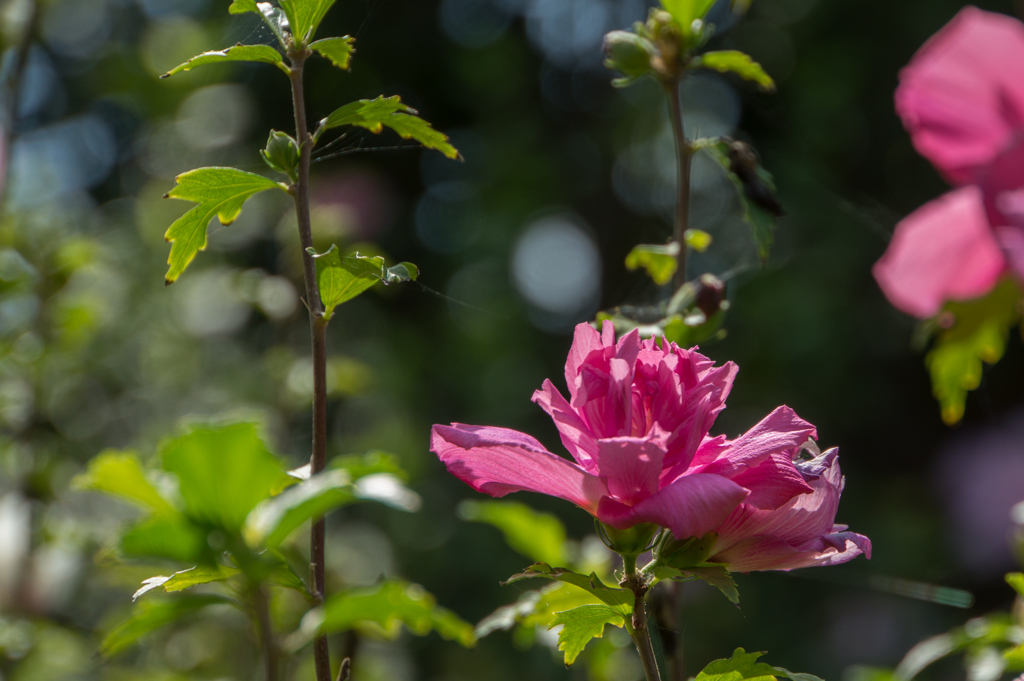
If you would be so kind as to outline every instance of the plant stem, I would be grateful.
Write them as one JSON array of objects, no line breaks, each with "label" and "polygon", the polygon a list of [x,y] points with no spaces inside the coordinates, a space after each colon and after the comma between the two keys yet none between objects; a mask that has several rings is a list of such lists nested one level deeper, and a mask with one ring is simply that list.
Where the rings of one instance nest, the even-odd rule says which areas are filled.
[{"label": "plant stem", "polygon": [[633,591],[635,597],[632,617],[630,621],[626,623],[626,627],[637,649],[645,675],[646,681],[661,681],[660,673],[657,664],[650,635],[645,604],[645,597],[649,589],[645,581],[636,567],[636,556],[623,555],[623,575],[620,585]]},{"label": "plant stem", "polygon": [[276,681],[278,659],[276,642],[270,620],[268,596],[262,586],[257,586],[254,597],[259,626],[259,636],[263,652],[265,675],[265,681]]},{"label": "plant stem", "polygon": [[683,632],[681,623],[682,599],[684,583],[677,581],[672,581],[669,599],[670,608],[669,609],[674,639],[673,652],[670,660],[671,668],[671,677],[673,681],[686,681]]},{"label": "plant stem", "polygon": [[690,168],[693,149],[685,134],[680,93],[682,76],[678,76],[666,87],[677,154],[677,198],[673,237],[674,241],[679,245],[679,251],[676,257],[677,267],[674,277],[674,288],[678,290],[686,281],[686,266],[687,248],[684,236],[689,223],[690,183]]},{"label": "plant stem", "polygon": [[[326,462],[327,417],[326,374],[326,322],[323,315],[324,310],[319,296],[314,259],[306,250],[313,247],[308,194],[309,170],[312,143],[307,126],[303,87],[303,66],[309,52],[304,48],[297,48],[290,52],[292,90],[297,142],[300,148],[300,158],[296,182],[293,188],[304,273],[306,300],[310,315],[314,384],[312,430],[311,476],[323,470]],[[321,604],[325,599],[325,522],[322,516],[312,521],[310,544],[310,576],[313,594]],[[331,681],[329,652],[326,637],[320,636],[314,639],[314,656],[317,681]]]},{"label": "plant stem", "polygon": [[37,2],[32,2],[28,18],[14,57],[14,64],[5,91],[6,108],[0,119],[0,214],[5,202],[9,180],[10,159],[14,141],[22,91],[22,82],[39,15],[39,7]]}]

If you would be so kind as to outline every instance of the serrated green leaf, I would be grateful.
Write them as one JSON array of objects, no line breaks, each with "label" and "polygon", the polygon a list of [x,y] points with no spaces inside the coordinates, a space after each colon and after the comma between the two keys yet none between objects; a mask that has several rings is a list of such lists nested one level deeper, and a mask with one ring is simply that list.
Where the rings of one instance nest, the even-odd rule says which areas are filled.
[{"label": "serrated green leaf", "polygon": [[563,563],[567,560],[566,549],[566,534],[564,526],[558,518],[550,514],[535,511],[527,505],[516,502],[494,501],[467,501],[459,504],[458,513],[463,520],[487,523],[497,528],[503,533],[506,542],[512,549],[533,560],[549,564]]},{"label": "serrated green leaf", "polygon": [[632,591],[604,585],[594,572],[588,576],[580,574],[564,568],[553,568],[546,563],[541,562],[530,566],[524,572],[514,575],[503,583],[510,584],[526,578],[541,577],[561,581],[583,589],[614,609],[619,613],[625,615],[631,615],[635,597]]},{"label": "serrated green leaf", "polygon": [[[700,147],[706,149],[711,155],[724,169],[728,178],[734,184],[741,206],[744,220],[751,228],[754,241],[762,264],[766,262],[774,242],[773,233],[777,217],[750,199],[743,181],[732,169],[729,157],[729,143],[720,139],[702,139]],[[775,189],[771,175],[758,165],[755,170],[758,180],[771,192]]]},{"label": "serrated green leaf", "polygon": [[148,592],[161,587],[164,592],[179,592],[197,585],[226,580],[240,573],[238,569],[217,564],[212,565],[202,565],[177,572],[170,576],[157,576],[149,578],[143,581],[143,586],[134,593],[132,597],[133,602]]},{"label": "serrated green leaf", "polygon": [[931,375],[934,396],[939,401],[943,420],[950,425],[959,422],[963,416],[967,392],[976,389],[980,383],[983,363],[994,364],[1003,356],[1010,328],[1020,322],[1022,293],[1020,287],[1014,280],[1007,278],[1001,282],[986,296],[972,301],[947,303],[939,317],[952,319],[952,325],[938,333],[933,348],[924,359]]},{"label": "serrated green leaf", "polygon": [[237,218],[245,201],[254,194],[273,188],[287,190],[284,186],[262,176],[232,168],[210,167],[189,171],[176,177],[176,186],[165,196],[199,203],[170,226],[165,235],[165,239],[173,244],[168,260],[169,268],[165,278],[167,283],[173,283],[185,269],[199,251],[205,249],[207,244],[207,226],[214,217],[219,218],[221,225],[229,225]]},{"label": "serrated green leaf", "polygon": [[625,260],[626,268],[632,271],[641,268],[645,269],[656,284],[663,285],[671,280],[677,268],[677,257],[679,253],[679,244],[675,242],[663,245],[640,244],[634,247],[627,256]]},{"label": "serrated green leaf", "polygon": [[559,625],[563,626],[558,636],[558,647],[564,654],[564,659],[566,666],[570,666],[584,649],[586,645],[591,639],[602,637],[605,624],[611,624],[618,627],[624,627],[625,621],[621,615],[606,605],[585,605],[574,609],[558,613],[548,628]]},{"label": "serrated green leaf", "polygon": [[136,605],[129,619],[118,625],[105,636],[100,647],[100,653],[105,657],[110,657],[132,646],[143,636],[179,620],[199,610],[213,605],[234,604],[231,599],[216,595],[181,596],[172,600],[157,602],[146,601]]},{"label": "serrated green leaf", "polygon": [[385,284],[402,283],[412,281],[416,281],[420,272],[418,266],[410,262],[404,261],[394,266],[387,268],[385,274]]},{"label": "serrated green leaf", "polygon": [[415,110],[403,104],[398,96],[386,97],[381,96],[373,100],[359,100],[348,104],[336,110],[321,122],[322,129],[328,129],[345,125],[353,125],[365,128],[375,133],[380,133],[385,125],[406,139],[414,139],[427,148],[435,149],[452,159],[460,158],[459,152],[448,142],[447,136],[435,130],[425,121],[417,116]]},{"label": "serrated green leaf", "polygon": [[330,320],[335,307],[357,296],[382,280],[384,268],[384,259],[378,256],[368,257],[356,253],[342,258],[336,245],[332,245],[326,253],[314,255],[317,274],[317,281],[322,303],[325,309],[324,316],[325,320]]},{"label": "serrated green leaf", "polygon": [[220,51],[208,51],[194,57],[163,74],[160,78],[166,78],[181,72],[188,71],[196,67],[209,64],[244,61],[249,62],[259,62],[273,64],[288,75],[290,69],[284,65],[281,53],[270,45],[243,45],[239,44]]},{"label": "serrated green leaf", "polygon": [[1015,572],[1013,573],[1009,573],[1005,575],[1006,582],[1021,596],[1024,597],[1024,573]]},{"label": "serrated green leaf", "polygon": [[662,565],[657,567],[653,570],[656,580],[673,579],[681,581],[689,581],[695,579],[699,579],[718,589],[735,605],[739,606],[739,596],[738,589],[731,575],[724,566],[706,563],[704,564],[680,569]]},{"label": "serrated green leaf", "polygon": [[766,663],[756,662],[765,653],[746,653],[743,648],[737,648],[730,659],[722,659],[711,662],[695,677],[694,681],[773,681],[780,672]]},{"label": "serrated green leaf", "polygon": [[498,630],[509,630],[523,619],[534,614],[542,598],[542,591],[529,591],[522,594],[516,603],[499,608],[476,624],[474,632],[477,639],[482,638]]},{"label": "serrated green leaf", "polygon": [[326,512],[357,501],[350,476],[343,470],[330,470],[315,475],[289,488],[277,496],[260,502],[249,514],[243,529],[243,536],[251,547],[276,547],[304,522],[310,519],[323,516]]},{"label": "serrated green leaf", "polygon": [[711,69],[723,73],[731,72],[747,80],[755,82],[765,91],[772,91],[776,88],[773,79],[766,73],[761,65],[753,60],[750,56],[742,52],[734,50],[707,51],[695,60],[696,66]]},{"label": "serrated green leaf", "polygon": [[228,9],[229,13],[234,14],[240,14],[248,12],[257,13],[260,13],[255,0],[234,0]]},{"label": "serrated green leaf", "polygon": [[381,635],[392,639],[398,636],[403,625],[413,633],[422,636],[434,630],[447,640],[454,640],[467,647],[475,646],[473,627],[448,610],[437,606],[434,597],[419,586],[400,580],[388,580],[371,587],[352,589],[332,595],[323,606],[308,613],[303,619],[299,632],[289,642],[293,648],[317,636],[368,625]]},{"label": "serrated green leaf", "polygon": [[187,515],[200,523],[208,524],[233,533],[241,530],[249,514],[257,504],[270,496],[272,491],[288,479],[276,457],[267,449],[254,423],[238,423],[225,426],[197,426],[180,436],[164,442],[160,449],[164,468],[177,476]]},{"label": "serrated green leaf", "polygon": [[311,38],[326,14],[336,0],[279,0],[279,4],[286,14],[293,34],[304,43]]},{"label": "serrated green leaf", "polygon": [[354,43],[355,39],[349,36],[322,39],[314,42],[309,47],[338,67],[344,70],[349,70],[351,57],[355,52]]},{"label": "serrated green leaf", "polygon": [[72,486],[77,489],[100,491],[134,503],[157,514],[172,514],[178,512],[159,493],[146,478],[140,463],[134,453],[105,450],[89,462],[87,470],[73,479]]},{"label": "serrated green leaf", "polygon": [[212,563],[212,553],[207,541],[208,532],[192,523],[182,515],[165,516],[161,515],[146,520],[132,527],[122,535],[119,545],[120,552],[127,557],[164,559],[189,563]]}]

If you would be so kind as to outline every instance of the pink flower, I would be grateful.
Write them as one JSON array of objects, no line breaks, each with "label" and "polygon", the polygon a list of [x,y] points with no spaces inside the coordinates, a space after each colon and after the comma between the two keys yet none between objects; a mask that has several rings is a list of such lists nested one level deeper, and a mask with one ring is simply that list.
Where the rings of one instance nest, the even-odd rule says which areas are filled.
[{"label": "pink flower", "polygon": [[945,301],[970,299],[986,294],[1007,269],[1024,278],[1024,24],[1008,16],[967,7],[925,44],[901,73],[895,97],[897,110],[917,150],[959,188],[922,207],[899,223],[886,254],[874,266],[874,276],[890,301],[899,309],[921,318],[935,316]]},{"label": "pink flower", "polygon": [[862,554],[871,559],[871,542],[866,536],[847,531],[847,526],[834,524],[840,496],[844,485],[837,458],[838,450],[834,448],[807,461],[802,459],[803,447],[793,451],[795,464],[800,473],[813,489],[812,493],[795,496],[777,509],[763,510],[746,503],[741,504],[716,531],[718,536],[708,561],[725,564],[733,571],[788,570],[796,568],[840,564]]},{"label": "pink flower", "polygon": [[787,407],[780,407],[735,441],[707,435],[718,413],[723,409],[737,370],[733,362],[717,367],[708,358],[665,341],[640,340],[636,330],[615,342],[613,325],[605,321],[602,335],[585,323],[578,325],[564,371],[571,399],[567,401],[548,379],[532,398],[554,419],[563,443],[575,462],[553,454],[531,436],[504,428],[456,424],[432,427],[431,448],[454,475],[479,491],[498,497],[516,491],[533,491],[569,500],[611,527],[623,529],[647,522],[669,528],[677,538],[700,536],[721,526],[739,507],[769,512],[787,505],[795,496],[812,494],[815,489],[793,462],[792,451],[815,435],[815,429]]}]

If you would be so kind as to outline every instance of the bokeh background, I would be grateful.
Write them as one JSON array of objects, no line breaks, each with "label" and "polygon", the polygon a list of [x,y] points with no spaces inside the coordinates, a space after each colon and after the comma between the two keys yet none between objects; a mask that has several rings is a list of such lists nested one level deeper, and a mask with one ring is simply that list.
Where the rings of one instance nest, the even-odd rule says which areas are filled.
[{"label": "bokeh background", "polygon": [[[226,617],[154,633],[140,648],[105,662],[95,656],[99,634],[125,616],[140,580],[170,568],[118,563],[110,548],[131,511],[114,501],[68,488],[89,459],[108,447],[135,449],[146,459],[184,417],[235,414],[264,420],[281,455],[297,465],[308,455],[311,372],[294,221],[284,197],[258,195],[231,227],[211,226],[210,245],[175,286],[164,288],[165,228],[191,204],[161,198],[179,172],[214,163],[265,172],[257,153],[270,128],[293,131],[287,81],[268,65],[210,66],[161,81],[156,76],[200,51],[271,39],[254,16],[228,16],[226,0],[53,0],[38,3],[6,166],[0,251],[0,678],[10,681],[240,679],[258,674],[245,623]],[[612,306],[655,302],[667,294],[622,263],[633,244],[663,242],[670,234],[675,169],[664,98],[654,81],[615,91],[601,62],[601,36],[646,17],[647,0],[338,0],[319,35],[355,35],[358,49],[350,74],[315,61],[308,72],[309,113],[315,121],[350,99],[397,94],[453,139],[465,163],[415,149],[349,153],[314,164],[314,239],[419,264],[422,285],[379,287],[343,307],[330,327],[330,446],[332,455],[380,449],[398,456],[425,504],[416,516],[368,506],[347,508],[329,518],[329,565],[334,586],[372,584],[382,574],[418,581],[464,618],[475,622],[521,591],[498,583],[527,564],[492,527],[458,519],[458,503],[476,494],[449,475],[427,449],[430,424],[457,421],[518,428],[557,448],[556,430],[530,397],[546,376],[559,379],[574,324]],[[897,219],[946,189],[936,172],[914,152],[891,104],[898,71],[920,45],[964,5],[956,0],[756,0],[742,22],[720,1],[711,14],[718,27],[712,46],[748,50],[779,84],[772,96],[718,73],[693,76],[683,90],[690,133],[735,136],[755,144],[786,208],[768,266],[760,267],[730,184],[712,161],[695,159],[693,223],[716,239],[708,252],[691,257],[691,273],[713,272],[729,280],[728,336],[701,351],[741,366],[736,386],[713,431],[735,436],[782,403],[819,427],[821,444],[840,447],[847,484],[838,520],[873,538],[875,558],[834,568],[740,576],[741,609],[701,584],[685,588],[685,642],[689,674],[738,647],[768,651],[770,663],[832,679],[850,678],[852,665],[893,666],[912,644],[980,613],[1010,606],[1002,574],[1015,565],[1008,544],[1010,507],[1024,497],[1024,354],[1018,336],[969,400],[964,425],[943,427],[918,350],[910,348],[914,322],[888,306],[869,274]],[[362,642],[356,678],[412,680],[635,679],[642,675],[627,638],[609,634],[608,655],[566,670],[544,636],[524,651],[500,631],[468,651],[434,637]],[[977,598],[970,611],[911,599],[878,588],[880,575],[967,589]],[[17,45],[35,2],[8,0],[2,7],[5,84],[15,72]],[[562,517],[574,539],[591,546],[591,517],[558,500],[520,494],[519,500]],[[399,138],[364,133],[352,146],[394,146]],[[982,8],[1013,14],[1010,0],[990,0]],[[936,678],[963,678],[953,663],[934,672]],[[292,678],[312,678],[300,659]]]}]

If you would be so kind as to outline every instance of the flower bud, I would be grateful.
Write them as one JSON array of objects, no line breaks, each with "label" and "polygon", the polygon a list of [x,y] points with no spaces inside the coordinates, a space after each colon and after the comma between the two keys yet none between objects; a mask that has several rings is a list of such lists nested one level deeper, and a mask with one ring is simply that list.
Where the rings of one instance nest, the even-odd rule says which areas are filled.
[{"label": "flower bud", "polygon": [[695,302],[696,307],[701,310],[707,319],[709,319],[722,308],[725,297],[725,284],[718,278],[711,274],[704,274],[699,278]]},{"label": "flower bud", "polygon": [[697,566],[707,560],[718,538],[717,534],[712,531],[700,537],[692,537],[685,540],[671,539],[663,544],[658,552],[657,559],[658,563],[679,569]]},{"label": "flower bud", "polygon": [[631,78],[638,78],[650,72],[651,68],[651,59],[656,53],[654,45],[648,40],[629,31],[616,30],[607,34],[604,39],[603,48],[606,58],[604,64],[608,68],[616,70]]},{"label": "flower bud", "polygon": [[650,523],[639,524],[624,530],[617,529],[598,521],[596,524],[600,537],[610,549],[621,555],[636,557],[648,550],[651,541],[660,528],[656,524]]},{"label": "flower bud", "polygon": [[292,137],[280,131],[272,130],[270,134],[266,148],[260,152],[267,165],[273,169],[286,174],[294,179],[293,175],[299,163],[299,152],[297,143]]}]

